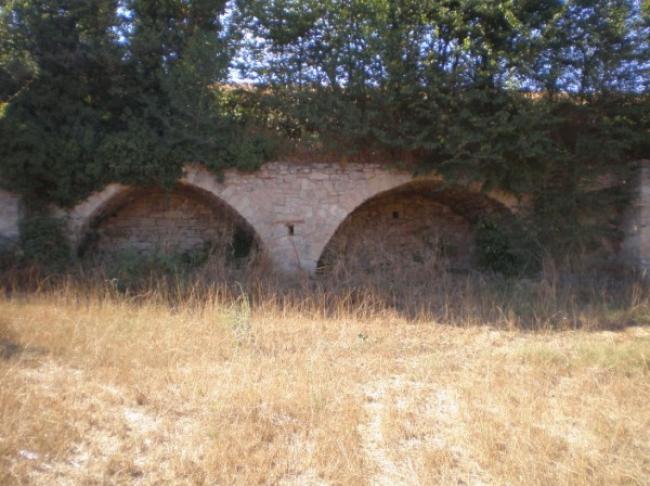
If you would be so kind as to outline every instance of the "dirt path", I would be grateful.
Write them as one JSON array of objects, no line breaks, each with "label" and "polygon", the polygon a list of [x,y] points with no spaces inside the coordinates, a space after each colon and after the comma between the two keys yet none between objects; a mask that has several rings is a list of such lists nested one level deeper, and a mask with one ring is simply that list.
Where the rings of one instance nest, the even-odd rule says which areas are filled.
[{"label": "dirt path", "polygon": [[394,382],[399,379],[376,381],[366,386],[364,390],[366,401],[365,409],[369,418],[367,422],[360,426],[365,452],[368,457],[377,467],[377,473],[370,483],[381,486],[418,484],[408,479],[408,473],[391,459],[386,447],[383,431],[383,423],[387,405],[387,391],[397,386]]},{"label": "dirt path", "polygon": [[[465,434],[465,425],[461,415],[461,405],[455,391],[433,384],[407,380],[400,375],[368,383],[363,389],[366,400],[365,410],[368,418],[359,428],[363,441],[366,456],[376,468],[376,473],[368,482],[373,485],[399,485],[406,486],[422,484],[428,472],[422,458],[430,451],[440,452],[448,461],[439,477],[429,479],[438,484],[477,485],[493,484],[489,477],[458,439]],[[393,438],[392,443],[385,435],[385,429],[396,425],[410,427],[418,432],[397,442]],[[401,412],[405,417],[413,410],[419,411],[417,423],[405,424],[385,423],[392,416],[400,417]]]}]

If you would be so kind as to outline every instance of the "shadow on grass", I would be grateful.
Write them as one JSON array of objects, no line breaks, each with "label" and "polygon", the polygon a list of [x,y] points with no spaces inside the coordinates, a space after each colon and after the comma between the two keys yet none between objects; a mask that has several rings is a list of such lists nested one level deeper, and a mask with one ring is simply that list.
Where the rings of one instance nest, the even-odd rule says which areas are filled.
[{"label": "shadow on grass", "polygon": [[21,358],[32,358],[48,354],[46,348],[24,346],[24,345],[4,339],[0,339],[0,360],[8,361],[9,360]]},{"label": "shadow on grass", "polygon": [[[292,276],[275,273],[266,268],[256,271],[225,272],[222,266],[207,265],[192,271],[172,272],[167,269],[147,268],[145,273],[100,267],[78,267],[65,273],[43,274],[33,269],[0,274],[0,294],[9,299],[28,298],[35,295],[48,295],[80,305],[87,301],[107,299],[137,305],[157,304],[167,306],[173,312],[182,308],[202,308],[208,303],[227,309],[245,300],[252,313],[259,315],[285,315],[292,313],[307,317],[339,319],[393,319],[459,326],[490,326],[498,328],[535,331],[576,329],[618,331],[629,327],[650,325],[650,293],[647,284],[633,277],[615,278],[605,275],[568,276],[550,272],[534,278],[511,278],[474,271],[453,273],[431,263],[407,269],[398,265],[374,268],[372,272],[352,271],[349,266],[337,272]],[[19,352],[14,339],[3,337],[0,320],[0,356],[13,356]]]},{"label": "shadow on grass", "polygon": [[45,348],[29,346],[24,345],[20,343],[16,334],[9,328],[9,324],[4,320],[0,318],[0,360],[8,361],[9,360],[23,358],[31,358],[47,354],[47,350]]}]

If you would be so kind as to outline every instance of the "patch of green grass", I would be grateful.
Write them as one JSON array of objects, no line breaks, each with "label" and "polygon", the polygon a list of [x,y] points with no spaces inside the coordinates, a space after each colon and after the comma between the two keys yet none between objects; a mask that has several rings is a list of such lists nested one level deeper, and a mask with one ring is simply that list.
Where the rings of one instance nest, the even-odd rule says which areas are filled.
[{"label": "patch of green grass", "polygon": [[252,328],[251,323],[251,308],[249,298],[242,288],[242,293],[233,304],[228,316],[227,322],[229,322],[233,335],[237,343],[241,344],[247,339],[251,337],[251,332]]},{"label": "patch of green grass", "polygon": [[650,337],[637,337],[630,341],[620,342],[586,341],[571,349],[564,349],[550,344],[533,344],[524,346],[515,352],[515,356],[522,362],[539,367],[568,368],[598,368],[626,374],[631,373],[645,373],[650,371]]},{"label": "patch of green grass", "polygon": [[581,344],[578,348],[574,360],[577,364],[587,367],[596,367],[624,373],[640,372],[645,373],[650,371],[650,337],[638,337],[633,340],[621,343],[603,342],[594,342]]},{"label": "patch of green grass", "polygon": [[603,321],[609,325],[605,327],[620,328],[627,326],[645,326],[650,325],[650,306],[646,305],[637,305],[637,306],[621,309],[617,309],[604,313]]},{"label": "patch of green grass", "polygon": [[566,368],[570,366],[572,361],[569,353],[565,350],[552,347],[547,344],[529,344],[519,349],[515,354],[520,361],[536,366],[550,367],[549,366]]}]

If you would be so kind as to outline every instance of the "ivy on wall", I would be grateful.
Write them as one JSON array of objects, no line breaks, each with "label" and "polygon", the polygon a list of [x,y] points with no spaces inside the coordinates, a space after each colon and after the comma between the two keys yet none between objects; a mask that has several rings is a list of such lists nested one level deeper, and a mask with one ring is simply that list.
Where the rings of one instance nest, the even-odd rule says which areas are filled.
[{"label": "ivy on wall", "polygon": [[246,134],[246,120],[227,108],[219,90],[211,87],[213,83],[226,79],[231,48],[220,21],[226,1],[134,1],[100,0],[91,2],[75,0],[14,0],[0,9],[0,34],[3,40],[0,50],[0,95],[4,102],[0,124],[1,181],[7,188],[43,200],[69,206],[109,181],[170,186],[180,177],[184,162],[200,162],[217,171],[230,166],[254,168],[269,156],[269,147],[260,137]]},{"label": "ivy on wall", "polygon": [[[0,9],[0,184],[33,200],[69,206],[110,181],[172,187],[187,162],[201,162],[216,173],[231,166],[251,171],[287,146],[303,145],[316,150],[336,150],[343,158],[381,153],[384,160],[407,163],[416,172],[438,171],[455,183],[481,182],[485,190],[498,188],[533,197],[534,215],[525,224],[537,245],[557,254],[594,244],[606,232],[627,198],[617,190],[593,191],[602,179],[630,180],[631,161],[650,156],[650,3],[636,0],[235,0],[95,0],[9,0]],[[227,84],[234,79],[247,83],[248,89]]]}]

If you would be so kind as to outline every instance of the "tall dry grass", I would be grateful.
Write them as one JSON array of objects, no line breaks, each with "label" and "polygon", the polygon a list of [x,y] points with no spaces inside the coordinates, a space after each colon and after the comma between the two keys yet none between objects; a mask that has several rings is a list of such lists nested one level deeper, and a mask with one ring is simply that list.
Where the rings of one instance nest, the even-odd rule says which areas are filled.
[{"label": "tall dry grass", "polygon": [[541,274],[534,277],[507,278],[499,275],[477,271],[467,266],[467,261],[441,255],[440,246],[435,244],[418,248],[417,255],[382,247],[381,242],[355,241],[354,245],[324,258],[316,276],[278,274],[264,253],[254,253],[247,259],[234,262],[223,252],[209,253],[207,260],[195,266],[176,256],[163,255],[146,258],[136,254],[85,260],[64,274],[45,274],[38,268],[9,269],[0,274],[0,286],[10,294],[48,291],[52,289],[72,288],[77,296],[104,294],[139,301],[154,301],[174,306],[193,306],[195,301],[216,297],[225,304],[245,296],[253,308],[265,313],[269,306],[284,313],[291,312],[336,319],[351,315],[365,318],[390,312],[412,321],[428,320],[459,326],[486,324],[513,329],[609,329],[650,322],[650,316],[646,312],[649,297],[646,284],[632,275],[617,275],[587,272],[568,274],[559,270],[549,260],[543,267]]},{"label": "tall dry grass", "polygon": [[270,274],[262,262],[252,273],[234,271],[222,280],[223,268],[208,265],[190,274],[148,273],[127,278],[108,269],[79,269],[66,276],[6,275],[0,303],[0,483],[69,484],[84,483],[301,484],[648,484],[650,478],[650,333],[644,325],[650,308],[643,285],[566,278],[550,270],[537,280],[509,280],[477,274],[451,274],[438,266],[392,267],[384,262],[381,271],[360,276],[350,265],[315,279],[293,279]]}]

